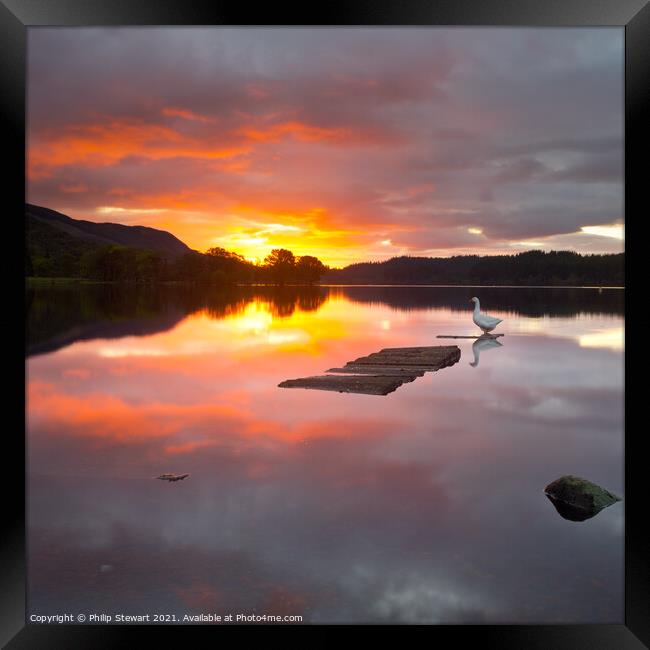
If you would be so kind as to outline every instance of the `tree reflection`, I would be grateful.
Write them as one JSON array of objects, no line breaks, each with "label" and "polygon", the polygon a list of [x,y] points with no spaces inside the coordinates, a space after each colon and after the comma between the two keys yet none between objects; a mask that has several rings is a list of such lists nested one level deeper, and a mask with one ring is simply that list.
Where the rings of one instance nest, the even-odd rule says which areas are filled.
[{"label": "tree reflection", "polygon": [[491,310],[533,317],[556,316],[572,317],[581,314],[601,314],[624,315],[625,290],[615,289],[590,289],[523,287],[512,288],[504,287],[410,287],[348,286],[331,288],[336,293],[356,302],[370,304],[382,303],[401,311],[422,310],[440,307],[456,311],[468,312],[468,300],[480,290],[480,297],[489,303]]},{"label": "tree reflection", "polygon": [[[340,298],[360,303],[385,305],[400,311],[446,308],[455,311],[468,311],[468,297],[476,292],[476,288],[450,287],[374,287],[274,286],[256,285],[217,287],[178,283],[133,285],[115,284],[78,285],[28,289],[26,299],[27,355],[50,352],[80,340],[152,334],[170,329],[188,315],[202,311],[211,318],[220,319],[240,314],[252,303],[263,305],[274,318],[288,319],[297,312],[317,312],[327,300]],[[547,316],[574,316],[584,313],[624,315],[624,291],[614,290],[495,288],[483,287],[480,295],[488,300],[493,310],[536,317]]]},{"label": "tree reflection", "polygon": [[274,318],[289,318],[297,311],[316,312],[327,300],[327,289],[315,286],[256,286],[216,288],[177,284],[140,286],[107,285],[98,284],[59,288],[28,289],[26,298],[27,356],[55,351],[80,340],[148,335],[165,331],[173,327],[188,315],[204,311],[210,318],[219,319],[240,314],[253,302],[265,305]]}]

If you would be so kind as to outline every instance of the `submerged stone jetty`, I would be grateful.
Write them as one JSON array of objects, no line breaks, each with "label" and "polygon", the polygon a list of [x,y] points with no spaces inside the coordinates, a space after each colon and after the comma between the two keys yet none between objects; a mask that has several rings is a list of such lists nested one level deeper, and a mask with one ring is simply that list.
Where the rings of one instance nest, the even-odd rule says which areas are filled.
[{"label": "submerged stone jetty", "polygon": [[460,347],[454,346],[415,347],[403,348],[386,348],[346,363],[345,366],[326,370],[328,374],[288,380],[279,383],[280,388],[302,388],[371,395],[386,395],[394,391],[404,383],[411,382],[427,373],[456,364],[460,358]]},{"label": "submerged stone jetty", "polygon": [[572,475],[566,475],[548,484],[544,490],[546,495],[553,504],[558,512],[563,518],[573,521],[583,521],[596,515],[603,509],[621,500],[618,496],[585,479]]}]

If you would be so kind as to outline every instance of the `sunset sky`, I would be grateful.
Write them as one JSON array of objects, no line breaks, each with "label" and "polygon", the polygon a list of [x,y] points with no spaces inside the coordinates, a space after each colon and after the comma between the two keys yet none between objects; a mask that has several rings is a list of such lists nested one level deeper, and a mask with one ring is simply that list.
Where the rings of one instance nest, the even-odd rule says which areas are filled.
[{"label": "sunset sky", "polygon": [[28,33],[28,201],[83,219],[145,225],[168,230],[198,251],[217,245],[260,260],[273,248],[287,247],[299,255],[311,254],[334,266],[407,254],[431,256],[516,252],[533,248],[576,250],[580,252],[618,252],[623,250],[623,30],[618,28],[577,29],[431,28],[290,28],[29,28]]}]

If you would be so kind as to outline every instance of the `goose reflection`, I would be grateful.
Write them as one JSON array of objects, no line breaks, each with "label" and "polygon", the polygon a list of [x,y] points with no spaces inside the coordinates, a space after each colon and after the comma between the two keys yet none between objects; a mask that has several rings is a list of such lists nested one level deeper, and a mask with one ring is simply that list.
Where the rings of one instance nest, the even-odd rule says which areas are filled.
[{"label": "goose reflection", "polygon": [[474,361],[468,364],[473,367],[477,367],[479,364],[480,353],[489,349],[498,347],[502,347],[502,345],[497,338],[489,334],[484,334],[476,339],[472,346],[472,350],[474,355]]}]

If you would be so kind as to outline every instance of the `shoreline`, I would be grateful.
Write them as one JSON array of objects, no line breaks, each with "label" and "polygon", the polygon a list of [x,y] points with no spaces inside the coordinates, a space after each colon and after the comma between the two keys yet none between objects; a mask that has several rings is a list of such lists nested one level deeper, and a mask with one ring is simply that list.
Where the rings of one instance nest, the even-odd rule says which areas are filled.
[{"label": "shoreline", "polygon": [[332,284],[328,283],[316,284],[289,284],[281,285],[261,283],[238,283],[226,285],[200,284],[179,280],[144,282],[102,281],[81,278],[35,277],[25,277],[25,288],[31,288],[58,286],[87,285],[111,285],[134,286],[169,285],[194,285],[208,288],[229,289],[237,287],[265,287],[288,288],[292,287],[311,288],[319,287],[330,288],[349,288],[353,287],[376,288],[478,288],[531,289],[562,289],[625,290],[626,286],[594,285],[514,285],[482,284],[370,284],[366,283],[350,284]]}]

